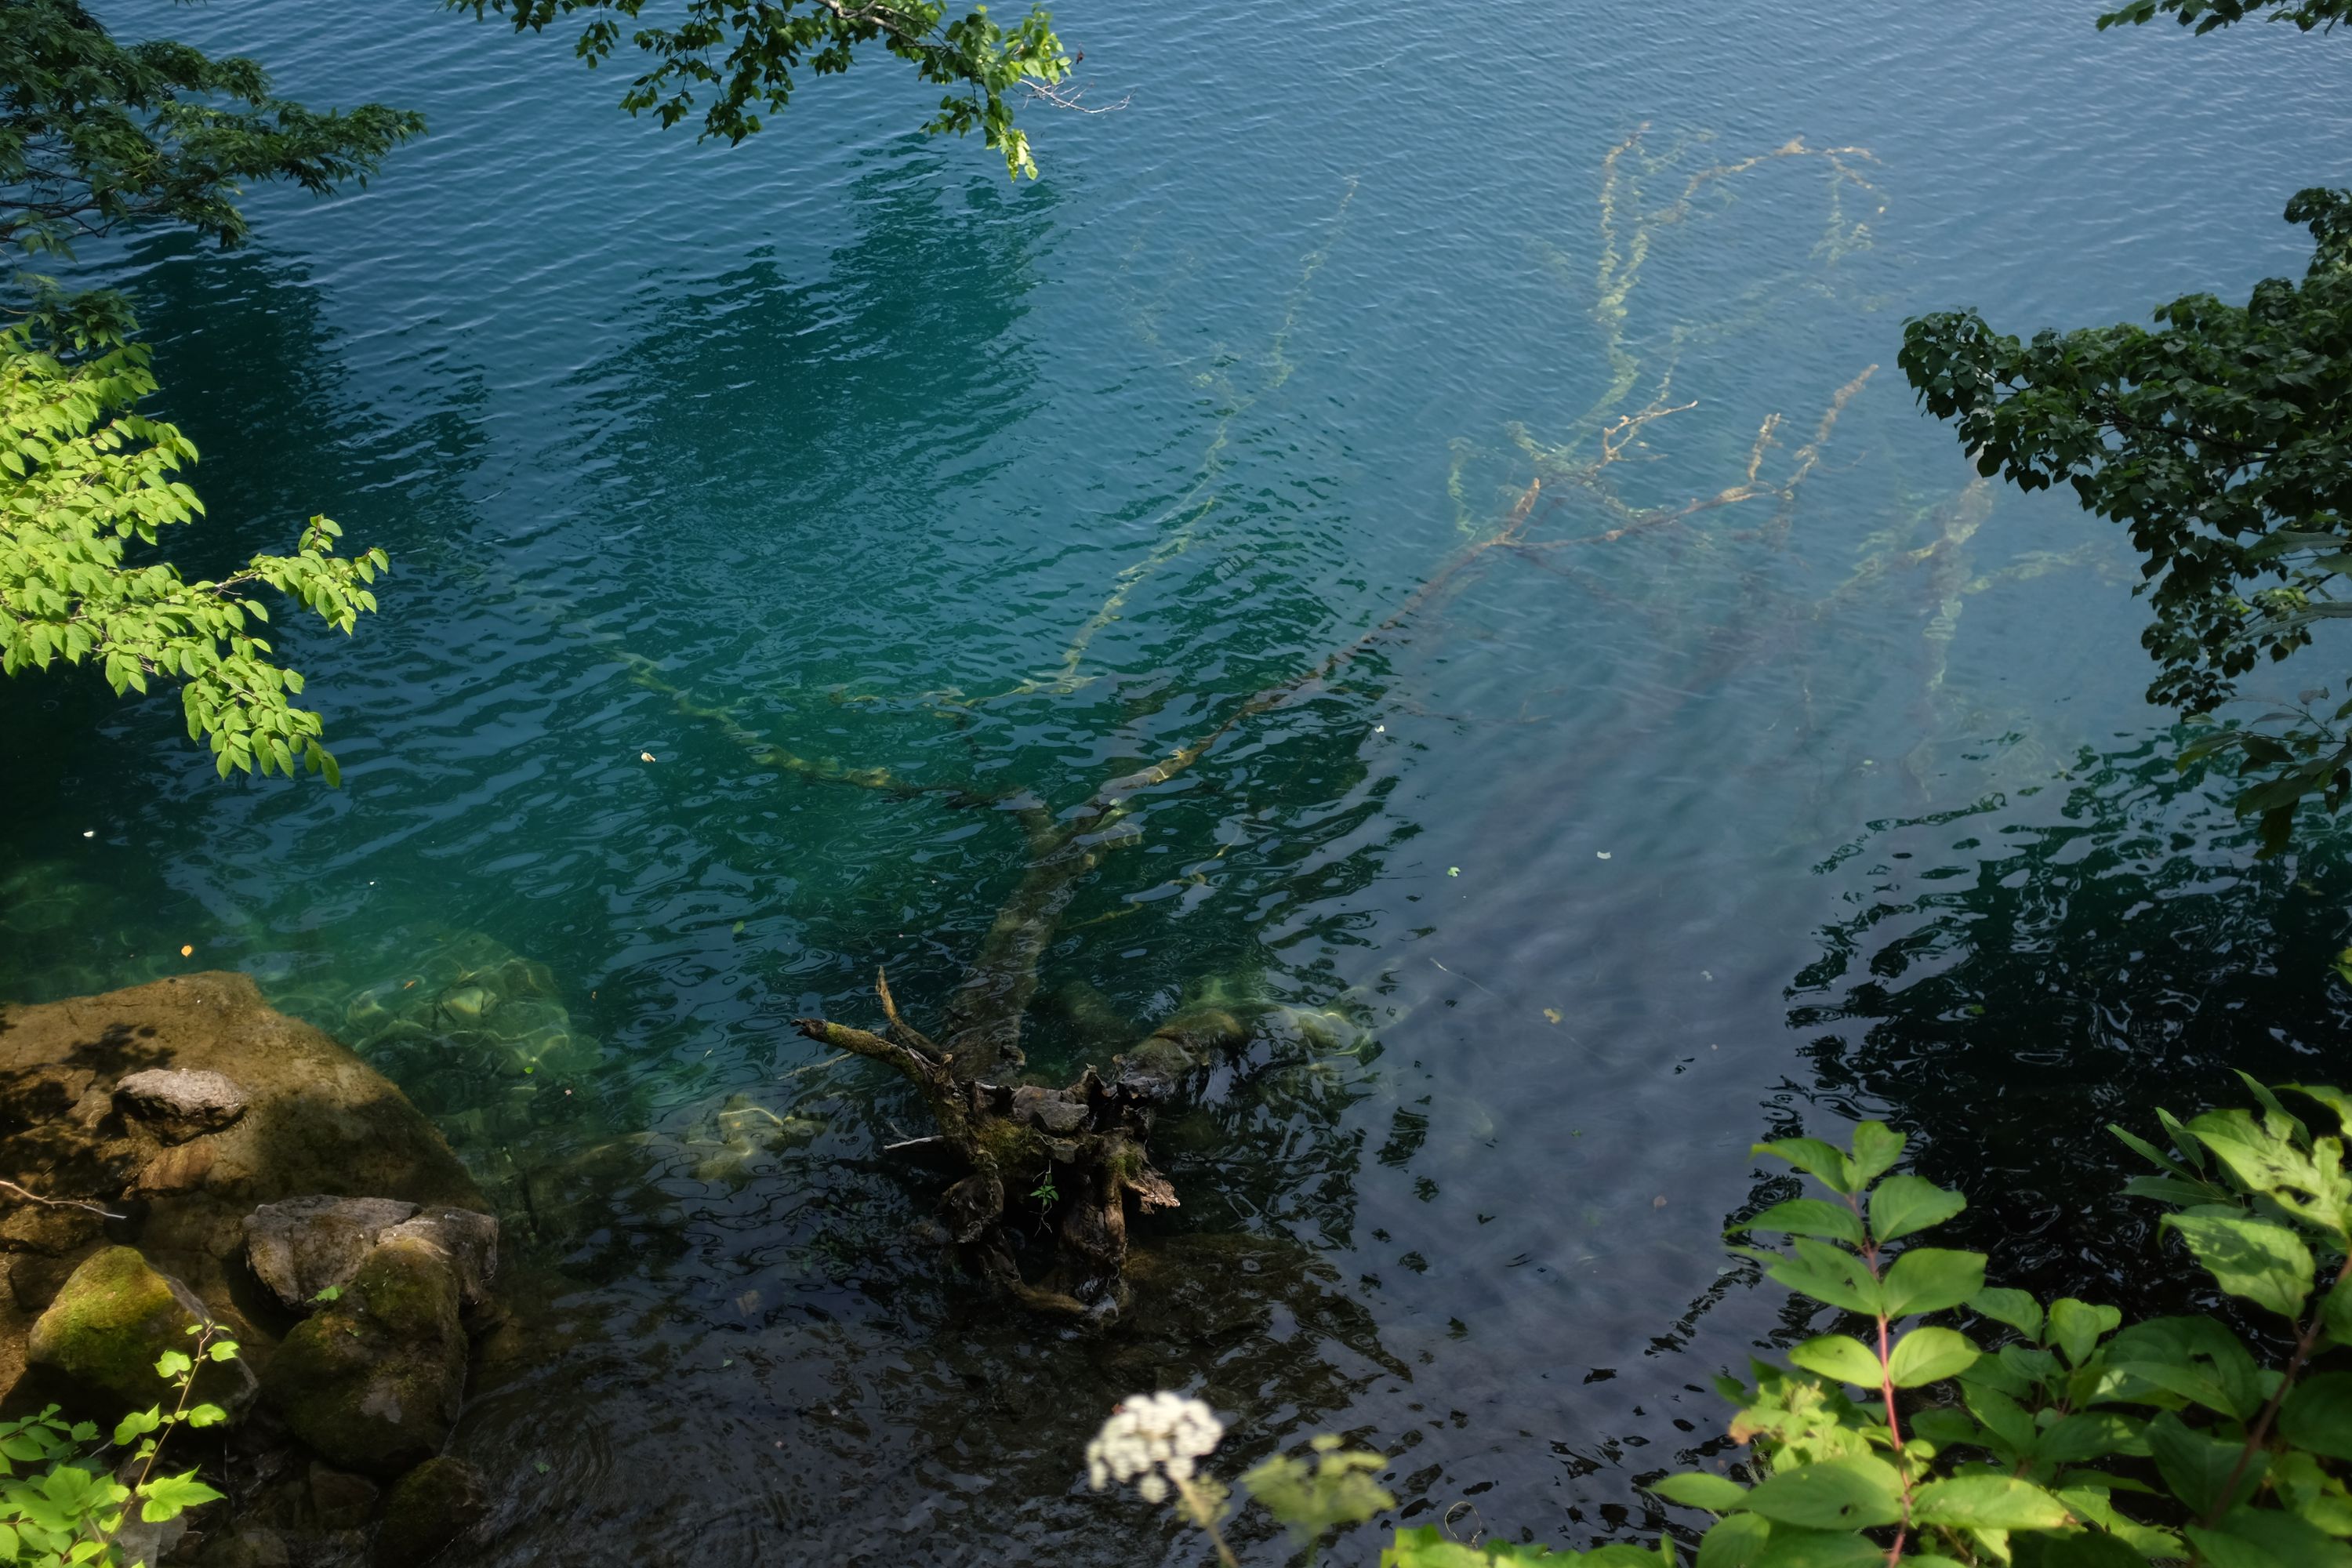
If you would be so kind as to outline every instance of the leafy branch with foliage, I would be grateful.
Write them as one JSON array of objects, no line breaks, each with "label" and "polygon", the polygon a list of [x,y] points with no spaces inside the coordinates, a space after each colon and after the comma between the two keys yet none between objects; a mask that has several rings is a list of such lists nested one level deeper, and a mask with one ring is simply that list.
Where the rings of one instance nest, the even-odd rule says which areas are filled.
[{"label": "leafy branch with foliage", "polygon": [[762,128],[761,113],[782,112],[796,89],[799,69],[820,75],[846,72],[859,47],[876,42],[913,67],[921,80],[950,89],[923,129],[930,134],[980,132],[1014,176],[1038,174],[1026,134],[1015,125],[1013,94],[1024,87],[1051,89],[1072,67],[1046,11],[1035,5],[1009,31],[979,5],[957,18],[942,0],[685,0],[656,24],[643,17],[644,0],[446,0],[450,8],[508,16],[517,31],[541,31],[562,16],[586,16],[574,53],[593,68],[611,60],[625,43],[644,57],[644,69],[632,79],[620,102],[632,115],[652,110],[666,129],[700,111],[702,136],[739,143]]},{"label": "leafy branch with foliage", "polygon": [[98,1443],[98,1426],[87,1421],[68,1426],[54,1405],[33,1416],[0,1423],[0,1568],[118,1568],[124,1559],[119,1542],[135,1501],[141,1522],[163,1523],[224,1495],[200,1479],[194,1468],[177,1474],[156,1474],[163,1442],[180,1426],[201,1430],[227,1418],[219,1405],[194,1400],[194,1386],[202,1364],[236,1360],[239,1345],[207,1322],[188,1325],[192,1350],[164,1352],[154,1369],[175,1394],[168,1413],[161,1404],[121,1417],[110,1446]]},{"label": "leafy branch with foliage", "polygon": [[152,678],[178,679],[189,736],[210,743],[217,770],[294,773],[299,765],[339,782],[337,764],[323,746],[321,716],[293,705],[304,678],[275,660],[273,645],[259,633],[269,615],[252,591],[264,585],[287,595],[344,633],[377,602],[366,585],[388,563],[382,550],[336,554],[337,524],[313,516],[290,555],[255,554],[241,570],[218,581],[189,581],[168,561],[127,559],[133,545],[156,546],[161,531],[200,516],[203,504],[177,474],[197,453],[176,426],[136,414],[134,405],[155,386],[143,346],[123,343],[79,363],[68,363],[34,346],[26,326],[0,331],[0,674],[85,664],[98,668],[116,693],[147,690]]},{"label": "leafy branch with foliage", "polygon": [[[2164,1147],[2118,1127],[2110,1130],[2157,1168],[2125,1189],[2169,1206],[2159,1226],[2229,1298],[2255,1310],[2253,1344],[2215,1312],[2126,1323],[2116,1307],[1986,1285],[1987,1256],[1920,1240],[1965,1209],[1960,1194],[1895,1169],[1906,1139],[1878,1122],[1859,1124],[1847,1149],[1806,1137],[1755,1146],[1816,1179],[1830,1195],[1790,1197],[1731,1229],[1786,1237],[1785,1251],[1736,1245],[1774,1280],[1845,1321],[1790,1348],[1787,1366],[1755,1360],[1748,1382],[1721,1376],[1717,1389],[1738,1405],[1727,1432],[1747,1452],[1734,1468],[1664,1476],[1648,1489],[1667,1500],[1717,1516],[1698,1540],[1696,1568],[2139,1568],[2151,1562],[2209,1568],[2352,1568],[2352,1189],[2343,1160],[2352,1095],[2314,1085],[2283,1090],[2312,1103],[2319,1126],[2291,1111],[2276,1091],[2247,1079],[2256,1107],[2210,1111],[2184,1123],[2158,1110]],[[1258,1500],[1309,1546],[1329,1529],[1370,1520],[1394,1503],[1371,1479],[1385,1461],[1318,1437],[1319,1470],[1279,1455],[1244,1478]],[[1576,1552],[1497,1542],[1469,1543],[1427,1527],[1394,1531],[1381,1568],[1485,1568],[1520,1562],[1608,1568],[1677,1568],[1675,1536]],[[1216,1528],[1228,1514],[1225,1490],[1181,1461],[1182,1514],[1234,1562]],[[1147,1500],[1169,1496],[1143,1457],[1097,1477],[1141,1477]]]},{"label": "leafy branch with foliage", "polygon": [[[1719,1515],[1699,1548],[1701,1568],[1833,1568],[1881,1563],[2093,1568],[2174,1561],[2219,1568],[2315,1568],[2351,1563],[2352,1370],[2319,1364],[2352,1341],[2352,1180],[2343,1169],[2343,1131],[2352,1099],[2326,1087],[2294,1087],[2333,1130],[2318,1134],[2273,1091],[2248,1079],[2258,1109],[2213,1110],[2185,1123],[2158,1112],[2169,1148],[2114,1130],[2159,1168],[2126,1189],[2174,1206],[2161,1222],[2221,1290],[2285,1325],[2284,1355],[2263,1353],[2216,1315],[2158,1318],[2124,1327],[2116,1308],[1984,1287],[1985,1255],[1916,1244],[1916,1237],[1961,1211],[1959,1194],[1893,1169],[1905,1141],[1880,1124],[1863,1123],[1846,1152],[1808,1138],[1757,1146],[1815,1177],[1832,1195],[1780,1202],[1736,1229],[1788,1237],[1786,1252],[1747,1249],[1780,1284],[1850,1317],[1862,1332],[1821,1334],[1789,1352],[1793,1370],[1757,1362],[1750,1384],[1719,1381],[1741,1407],[1729,1430],[1753,1452],[1747,1479],[1695,1471],[1655,1482],[1659,1496]],[[1916,1319],[1965,1307],[1978,1336]]]},{"label": "leafy branch with foliage", "polygon": [[[2245,782],[2237,809],[2258,819],[2266,855],[2286,845],[2299,804],[2314,797],[2331,813],[2352,798],[2352,689],[2332,708],[2326,686],[2310,688],[2249,723],[2210,721],[2250,672],[2308,647],[2319,624],[2352,616],[2343,587],[2352,560],[2352,192],[2313,187],[2291,198],[2285,219],[2310,228],[2315,248],[2303,279],[2265,279],[2242,307],[2200,293],[2158,308],[2153,331],[2128,324],[2037,334],[2029,342],[1996,331],[1973,310],[1932,313],[1907,323],[1898,362],[1928,413],[1951,421],[1982,475],[2001,475],[2026,491],[2066,484],[2090,511],[2126,525],[2156,616],[2141,640],[2159,667],[2147,698],[2208,724],[2181,762],[2232,755]],[[2145,0],[2100,17],[2101,27],[2171,16],[2201,33],[2257,17],[2325,30],[2352,16],[2352,0]]]},{"label": "leafy branch with foliage", "polygon": [[[162,529],[192,523],[205,510],[181,475],[197,452],[179,428],[136,412],[156,384],[126,300],[109,289],[67,295],[52,279],[26,273],[12,280],[5,310],[18,321],[0,332],[0,674],[89,665],[121,695],[177,679],[190,738],[210,744],[218,772],[340,773],[323,744],[321,715],[293,705],[305,683],[260,632],[269,615],[257,590],[276,589],[345,633],[377,603],[367,586],[389,563],[382,550],[338,554],[336,524],[313,516],[289,554],[259,553],[223,580],[191,580],[157,554]],[[320,195],[366,178],[395,145],[423,131],[419,116],[377,104],[323,113],[274,95],[262,68],[246,58],[216,59],[171,39],[123,44],[73,0],[23,0],[0,7],[0,250],[23,264],[43,256],[70,259],[73,243],[140,224],[175,223],[229,247],[249,232],[239,204],[247,181],[286,180]]]},{"label": "leafy branch with foliage", "polygon": [[2201,35],[2242,20],[2286,21],[2305,31],[2330,29],[2338,23],[2352,19],[2352,0],[2135,0],[2130,4],[2099,17],[2098,27],[2147,23],[2161,14],[2173,16],[2177,21]]},{"label": "leafy branch with foliage", "polygon": [[121,44],[76,0],[13,0],[0,9],[0,244],[24,255],[64,250],[77,238],[97,237],[130,222],[152,219],[185,225],[226,247],[242,242],[248,229],[238,202],[247,181],[289,181],[318,195],[368,178],[394,146],[424,131],[421,116],[373,102],[346,112],[316,110],[274,95],[267,73],[248,58],[212,58],[188,45],[166,39]]}]

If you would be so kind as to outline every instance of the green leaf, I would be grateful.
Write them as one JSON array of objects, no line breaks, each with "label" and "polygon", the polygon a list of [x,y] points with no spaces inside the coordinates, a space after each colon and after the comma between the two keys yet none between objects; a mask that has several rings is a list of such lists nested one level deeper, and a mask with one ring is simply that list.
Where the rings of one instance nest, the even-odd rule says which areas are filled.
[{"label": "green leaf", "polygon": [[[152,1407],[146,1411],[129,1414],[123,1416],[115,1428],[112,1442],[118,1446],[127,1445],[138,1436],[153,1431],[161,1423],[160,1407]],[[28,1458],[33,1456],[11,1455],[16,1458]]]},{"label": "green leaf", "polygon": [[2338,1343],[2352,1343],[2352,1279],[2340,1279],[2328,1289],[2321,1303],[2321,1321],[2326,1332]]},{"label": "green leaf", "polygon": [[[2094,1531],[2075,1531],[2065,1533],[2033,1534],[2025,1540],[2035,1549],[2030,1558],[2021,1555],[2016,1559],[2021,1568],[2147,1568],[2147,1560],[2133,1546],[2113,1535]],[[1906,1568],[1915,1568],[1916,1559],[1905,1558]]]},{"label": "green leaf", "polygon": [[2315,1266],[2308,1248],[2291,1228],[2270,1221],[2230,1215],[2189,1214],[2166,1215],[2160,1226],[2179,1233],[2195,1256],[2225,1292],[2258,1304],[2292,1320],[2298,1320],[2312,1286]]},{"label": "green leaf", "polygon": [[1732,1227],[1732,1231],[1762,1231],[1808,1237],[1861,1246],[1866,1237],[1861,1218],[1847,1206],[1816,1199],[1793,1199],[1773,1205],[1751,1219]]},{"label": "green leaf", "polygon": [[168,1380],[187,1373],[193,1368],[193,1363],[187,1355],[178,1351],[167,1351],[159,1357],[155,1363],[155,1371],[159,1376]]},{"label": "green leaf", "polygon": [[1812,1138],[1795,1138],[1754,1144],[1750,1153],[1774,1155],[1811,1174],[1843,1195],[1853,1195],[1861,1190],[1850,1158],[1830,1144]]},{"label": "green leaf", "polygon": [[1882,1122],[1865,1121],[1856,1125],[1853,1133],[1851,1164],[1856,1193],[1864,1188],[1892,1167],[1900,1157],[1906,1142],[1905,1135],[1895,1131]]},{"label": "green leaf", "polygon": [[[2146,1430],[2151,1456],[2165,1481],[2193,1516],[2210,1518],[2239,1500],[2251,1496],[2267,1470],[2269,1454],[2257,1450],[2240,1470],[2245,1445],[2210,1437],[2187,1427],[2177,1415],[2168,1411],[2150,1421]],[[2232,1488],[2229,1479],[2234,1471],[2239,1479]]]},{"label": "green leaf", "polygon": [[2121,1310],[2111,1306],[2093,1306],[2071,1298],[2063,1298],[2053,1303],[2049,1310],[2050,1340],[2073,1366],[2082,1366],[2093,1354],[2100,1339],[2121,1325]]},{"label": "green leaf", "polygon": [[1988,1288],[1970,1298],[1966,1304],[1978,1313],[2015,1329],[2029,1339],[2038,1341],[2041,1337],[2043,1321],[2043,1310],[2028,1291],[2005,1288]]},{"label": "green leaf", "polygon": [[1942,1327],[1924,1327],[1912,1330],[1895,1342],[1887,1363],[1894,1384],[1899,1387],[1917,1387],[1960,1374],[1977,1361],[1981,1352],[1962,1333]]},{"label": "green leaf", "polygon": [[2316,1085],[2289,1084],[2281,1087],[2315,1100],[2333,1114],[2343,1130],[2352,1132],[2352,1097],[2331,1086]]},{"label": "green leaf", "polygon": [[[1962,1401],[1990,1436],[2009,1451],[2005,1456],[2013,1463],[2034,1454],[2040,1432],[2032,1415],[2008,1394],[1972,1376],[1962,1380]],[[1985,1363],[1980,1361],[1976,1370],[1981,1371]]]},{"label": "green leaf", "polygon": [[2008,1530],[2058,1530],[2073,1518],[2063,1503],[2043,1489],[2011,1476],[1971,1475],[1927,1483],[1915,1493],[1912,1515],[1915,1522],[1959,1529]]},{"label": "green leaf", "polygon": [[2035,1447],[2039,1457],[2057,1464],[2074,1464],[2116,1454],[2141,1458],[2148,1452],[2142,1422],[2116,1413],[2102,1411],[2073,1412],[2057,1420],[2042,1432]]},{"label": "green leaf", "polygon": [[1871,1232],[1882,1243],[1899,1239],[1948,1220],[1966,1207],[1963,1196],[1915,1175],[1904,1174],[1889,1178],[1870,1194]]},{"label": "green leaf", "polygon": [[1875,1316],[1881,1298],[1880,1287],[1857,1257],[1820,1242],[1801,1237],[1792,1239],[1790,1256],[1736,1248],[1764,1262],[1767,1276],[1789,1289],[1837,1308]]},{"label": "green leaf", "polygon": [[1875,1352],[1852,1336],[1833,1334],[1819,1336],[1798,1344],[1789,1352],[1789,1360],[1800,1368],[1864,1388],[1878,1388],[1884,1376],[1884,1367]]},{"label": "green leaf", "polygon": [[1775,1525],[1764,1551],[1756,1561],[1756,1568],[1883,1568],[1886,1553],[1865,1538],[1850,1532],[1802,1530]]},{"label": "green leaf", "polygon": [[2352,1459],[2352,1372],[2332,1371],[2307,1376],[2292,1390],[2278,1414],[2280,1434],[2295,1447],[2334,1458]]},{"label": "green leaf", "polygon": [[1892,1465],[1873,1456],[1821,1461],[1778,1472],[1747,1492],[1747,1509],[1774,1521],[1815,1530],[1852,1530],[1895,1522],[1901,1516],[1901,1480]]},{"label": "green leaf", "polygon": [[1726,1517],[1710,1528],[1701,1542],[1696,1556],[1696,1568],[1754,1568],[1765,1549],[1772,1529],[1769,1521],[1751,1513],[1741,1512]]},{"label": "green leaf", "polygon": [[2215,1537],[2228,1537],[2231,1544],[2242,1542],[2258,1549],[2284,1568],[2352,1568],[2352,1550],[2306,1521],[2283,1510],[2239,1506],[2225,1514],[2212,1531],[2191,1527],[2189,1532],[2215,1568],[2224,1568],[2233,1559]]},{"label": "green leaf", "polygon": [[1983,1254],[1923,1247],[1903,1253],[1883,1275],[1882,1287],[1885,1314],[1891,1318],[1942,1310],[1960,1305],[1983,1289],[1986,1259]]},{"label": "green leaf", "polygon": [[1940,1448],[1957,1445],[1985,1446],[1987,1436],[1978,1423],[1962,1411],[1943,1406],[1927,1406],[1912,1414],[1907,1424],[1910,1435],[1928,1439]]},{"label": "green leaf", "polygon": [[177,1476],[158,1477],[149,1480],[142,1489],[141,1519],[149,1522],[159,1522],[175,1518],[188,1508],[220,1500],[224,1495],[196,1479],[196,1471],[192,1469]]},{"label": "green leaf", "polygon": [[1745,1506],[1747,1489],[1724,1477],[1706,1472],[1687,1472],[1666,1477],[1650,1484],[1646,1489],[1673,1502],[1721,1514],[1734,1513]]}]

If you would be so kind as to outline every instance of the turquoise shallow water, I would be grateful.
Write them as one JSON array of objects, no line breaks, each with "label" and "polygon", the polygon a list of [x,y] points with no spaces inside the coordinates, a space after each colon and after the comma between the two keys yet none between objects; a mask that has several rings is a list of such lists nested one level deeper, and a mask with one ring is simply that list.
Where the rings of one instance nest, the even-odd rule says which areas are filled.
[{"label": "turquoise shallow water", "polygon": [[[1756,1192],[1754,1137],[1868,1111],[1909,1125],[2024,1271],[2125,1268],[2135,1237],[2082,1133],[2151,1096],[2214,1093],[2224,1065],[2315,1073],[2342,1035],[2320,962],[2345,941],[2340,854],[2263,868],[2205,793],[2166,768],[2120,542],[2056,500],[1978,489],[1948,434],[1916,416],[1891,363],[1906,314],[1970,302],[2013,327],[2137,317],[2156,300],[2300,268],[2279,207],[2299,184],[2349,178],[2341,40],[2095,34],[2088,7],[1512,7],[1063,8],[1105,116],[1033,115],[1045,180],[1011,188],[980,149],[908,137],[921,100],[882,70],[821,83],[765,137],[730,152],[628,122],[557,38],[517,39],[407,0],[343,14],[268,0],[195,10],[121,5],[108,18],[260,55],[299,95],[422,108],[434,128],[362,196],[256,198],[257,246],[226,257],[153,236],[84,259],[135,291],[212,513],[191,552],[232,560],[326,510],[398,566],[356,639],[288,630],[345,768],[344,790],[215,781],[165,700],[126,707],[64,681],[0,691],[11,746],[0,991],[40,999],[195,967],[239,967],[399,1078],[499,1194],[530,1270],[532,1352],[499,1370],[459,1436],[502,1497],[482,1563],[703,1562],[1188,1562],[1186,1542],[1078,1485],[1077,1452],[1111,1398],[1147,1385],[1198,1386],[1234,1417],[1234,1466],[1318,1429],[1386,1447],[1407,1515],[1570,1543],[1652,1520],[1634,1486],[1720,1430],[1706,1376],[1778,1329],[1777,1299],[1725,1272],[1718,1230]],[[1388,619],[1526,500],[1525,550],[1489,550],[1325,686],[1242,727],[1137,813],[1137,837],[1083,889],[1045,966],[1035,1059],[1066,1067],[1102,1016],[1147,1022],[1200,996],[1256,997],[1345,1022],[1270,1037],[1162,1138],[1186,1208],[1147,1234],[1143,1306],[1110,1335],[1057,1338],[995,1322],[940,1274],[924,1227],[937,1174],[884,1152],[921,1114],[894,1084],[801,1041],[794,1015],[861,1016],[877,963],[912,1012],[935,1011],[1021,868],[1004,813],[817,781],[746,749],[1064,807]],[[1593,471],[1611,421],[1660,410]]]}]

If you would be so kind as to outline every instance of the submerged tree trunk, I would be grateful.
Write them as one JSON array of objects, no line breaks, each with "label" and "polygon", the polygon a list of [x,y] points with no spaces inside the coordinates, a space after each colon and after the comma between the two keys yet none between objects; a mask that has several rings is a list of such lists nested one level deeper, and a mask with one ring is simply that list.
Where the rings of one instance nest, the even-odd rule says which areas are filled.
[{"label": "submerged tree trunk", "polygon": [[[1648,405],[1595,426],[1590,456],[1520,439],[1537,471],[1502,521],[1454,551],[1385,620],[1313,666],[1243,700],[1219,725],[1152,764],[1106,782],[1075,809],[1057,814],[1032,795],[998,799],[961,786],[909,783],[887,773],[804,758],[751,731],[725,710],[698,704],[647,661],[631,657],[638,681],[672,698],[682,713],[714,722],[764,766],[811,780],[1003,809],[1018,818],[1028,843],[1025,868],[941,1009],[935,1037],[906,1021],[882,973],[876,980],[879,1031],[818,1017],[795,1020],[808,1038],[890,1065],[923,1097],[937,1131],[913,1142],[941,1147],[962,1171],[940,1201],[950,1234],[967,1267],[996,1290],[1042,1310],[1104,1319],[1124,1301],[1129,1197],[1143,1214],[1179,1205],[1173,1185],[1150,1163],[1153,1119],[1223,1052],[1245,1045],[1250,1032],[1233,1014],[1213,1008],[1172,1018],[1062,1088],[1021,1081],[1023,1024],[1037,988],[1039,963],[1080,883],[1118,847],[1139,837],[1126,821],[1135,797],[1185,773],[1240,725],[1325,686],[1355,660],[1444,601],[1499,552],[1555,570],[1563,552],[1683,527],[1703,514],[1763,499],[1778,502],[1769,523],[1740,537],[1774,548],[1785,539],[1796,492],[1814,468],[1842,410],[1876,367],[1871,366],[1838,391],[1778,482],[1761,476],[1782,425],[1778,414],[1763,421],[1739,481],[1679,505],[1637,511],[1615,494],[1607,469],[1639,455],[1647,426],[1694,405],[1665,401],[1671,365]],[[1653,226],[1679,220],[1702,184],[1775,157],[1842,155],[1791,143],[1769,154],[1701,173],[1674,206],[1644,217],[1621,257],[1613,240],[1603,260],[1604,302],[1620,314]],[[1054,1226],[1053,1261],[1033,1278],[1024,1272],[1014,1244],[1016,1206],[1043,1203]],[[1559,540],[1529,538],[1538,518],[1573,496],[1608,525]],[[1088,638],[1134,586],[1124,574],[1103,612],[1086,626],[1062,663],[1066,682]],[[1612,153],[1603,228],[1613,237],[1616,155]],[[1629,388],[1632,361],[1612,336],[1612,357]]]}]

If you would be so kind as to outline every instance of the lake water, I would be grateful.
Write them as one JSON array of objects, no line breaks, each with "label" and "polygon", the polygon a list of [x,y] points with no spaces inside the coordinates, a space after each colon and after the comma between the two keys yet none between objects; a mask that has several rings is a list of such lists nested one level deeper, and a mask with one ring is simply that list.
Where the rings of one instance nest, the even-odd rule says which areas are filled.
[{"label": "lake water", "polygon": [[[1045,180],[1013,187],[982,148],[909,136],[924,101],[886,62],[819,83],[758,140],[730,152],[618,114],[619,76],[412,0],[340,7],[103,5],[113,26],[257,54],[299,97],[417,107],[434,128],[361,196],[257,195],[255,246],[226,256],[152,236],[83,258],[135,293],[211,514],[183,552],[201,564],[278,547],[316,510],[397,562],[355,638],[285,626],[347,783],[216,782],[167,698],[125,706],[68,680],[11,682],[0,993],[33,1000],[226,966],[371,1056],[435,1115],[507,1212],[526,1332],[487,1375],[457,1439],[501,1499],[479,1563],[1182,1563],[1202,1555],[1159,1514],[1085,1491],[1078,1453],[1112,1399],[1155,1385],[1199,1391],[1231,1417],[1224,1473],[1320,1430],[1384,1448],[1407,1520],[1573,1545],[1661,1521],[1635,1485],[1720,1441],[1710,1375],[1793,1326],[1719,1248],[1726,1220],[1768,1194],[1750,1142],[1882,1114],[1917,1134],[1923,1170],[1966,1185],[1998,1274],[2163,1298],[2097,1126],[2227,1092],[2226,1068],[2324,1077],[2348,1022],[2323,966],[2345,940],[2352,862],[2332,843],[2261,865],[2213,791],[2172,773],[2121,538],[2064,500],[1984,489],[1893,367],[1906,315],[1971,302],[2010,329],[2142,318],[2157,300],[2302,268],[2280,208],[2301,184],[2352,180],[2344,39],[2095,33],[2084,5],[1337,6],[1061,7],[1100,115],[1030,113]],[[941,1174],[887,1145],[926,1130],[901,1085],[798,1037],[796,1015],[868,1022],[877,963],[916,1020],[934,1015],[1024,863],[1007,813],[821,776],[854,773],[1066,807],[1411,607],[1361,654],[1140,801],[1135,838],[1083,887],[1044,966],[1032,1065],[1058,1076],[1114,1016],[1143,1028],[1192,999],[1255,999],[1339,1020],[1273,1032],[1157,1140],[1185,1207],[1141,1227],[1138,1308],[1101,1335],[1007,1321],[942,1271],[928,1216]],[[1518,531],[1416,602],[1419,585],[1519,512]]]}]

